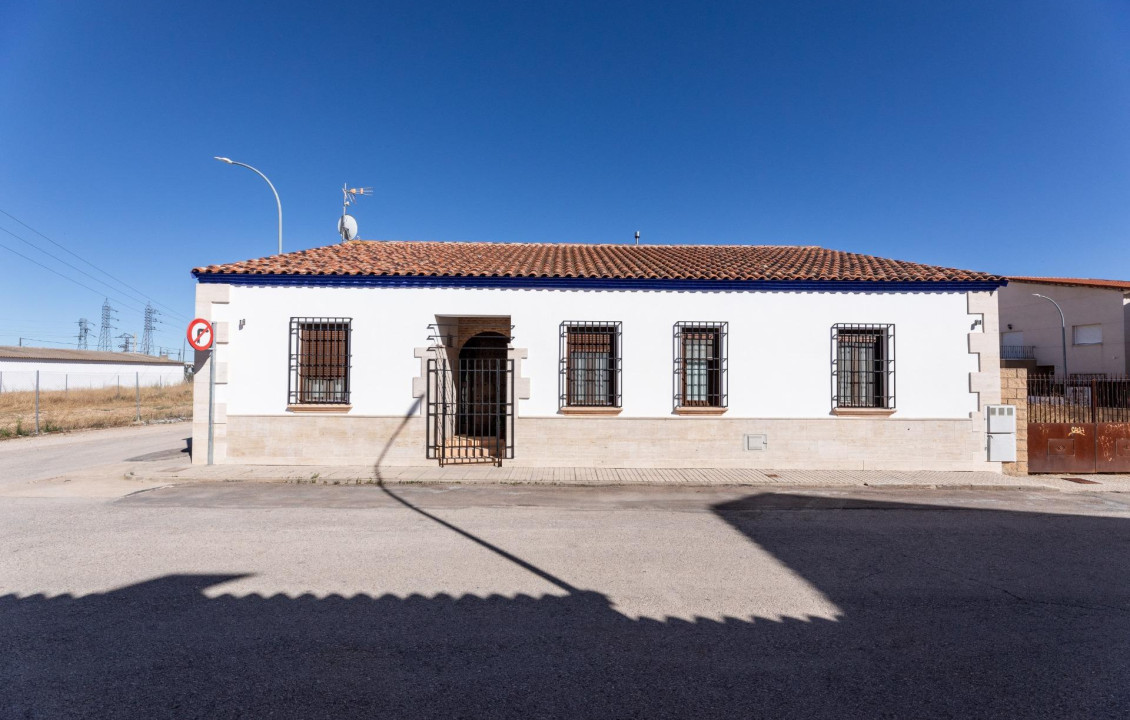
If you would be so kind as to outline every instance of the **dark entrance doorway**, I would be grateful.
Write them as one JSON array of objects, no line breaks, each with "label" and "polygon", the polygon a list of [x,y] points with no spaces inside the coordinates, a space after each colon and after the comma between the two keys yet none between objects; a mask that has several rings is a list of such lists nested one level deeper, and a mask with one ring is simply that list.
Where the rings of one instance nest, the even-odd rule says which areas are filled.
[{"label": "dark entrance doorway", "polygon": [[465,343],[458,356],[458,382],[459,400],[457,410],[457,433],[471,437],[496,437],[505,440],[506,369],[505,365],[508,341],[506,337],[498,333],[488,332],[476,335]]},{"label": "dark entrance doorway", "polygon": [[428,361],[427,412],[427,443],[428,457],[439,460],[440,464],[455,463],[489,462],[500,465],[502,460],[513,458],[513,418],[514,414],[513,361],[507,358],[509,339],[501,333],[483,332],[471,337],[460,350],[452,368],[445,351],[437,352],[436,357]]}]

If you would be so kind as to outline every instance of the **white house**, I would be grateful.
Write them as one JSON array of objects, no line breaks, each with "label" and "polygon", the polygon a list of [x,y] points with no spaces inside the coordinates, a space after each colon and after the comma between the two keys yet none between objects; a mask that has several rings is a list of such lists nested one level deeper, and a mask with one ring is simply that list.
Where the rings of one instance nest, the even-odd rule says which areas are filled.
[{"label": "white house", "polygon": [[[1130,370],[1127,359],[1130,355],[1130,281],[1070,278],[1012,277],[1007,287],[1001,289],[999,302],[1002,360],[1004,364],[1062,374],[1065,350],[1069,374],[1076,376],[1122,376]],[[1042,295],[1052,301],[1035,296]]]},{"label": "white house", "polygon": [[[983,406],[1000,400],[996,290],[1007,281],[1000,277],[811,247],[763,246],[660,246],[356,241],[244,262],[197,268],[197,314],[216,322],[214,458],[217,463],[360,464],[412,465],[466,461],[533,466],[829,468],[998,470],[1001,466],[987,461]],[[209,357],[197,354],[193,447],[207,447]]]},{"label": "white house", "polygon": [[36,389],[37,376],[41,391],[121,386],[125,387],[181,384],[185,379],[185,366],[183,362],[167,358],[141,354],[92,350],[0,346],[0,392],[27,391]]}]

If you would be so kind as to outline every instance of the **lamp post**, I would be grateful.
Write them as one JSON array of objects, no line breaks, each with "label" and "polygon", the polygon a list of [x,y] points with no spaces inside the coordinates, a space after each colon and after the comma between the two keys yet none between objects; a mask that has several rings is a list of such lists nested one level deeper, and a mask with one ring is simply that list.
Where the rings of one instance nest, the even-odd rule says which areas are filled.
[{"label": "lamp post", "polygon": [[1033,292],[1033,296],[1047,300],[1053,304],[1057,309],[1061,317],[1061,331],[1062,353],[1064,372],[1064,386],[1066,390],[1069,373],[1068,372],[1066,346],[1066,339],[1065,320],[1063,312],[1060,306],[1052,298]]},{"label": "lamp post", "polygon": [[281,202],[275,188],[269,179],[259,170],[249,165],[240,162],[234,161],[229,158],[216,156],[215,159],[230,165],[234,165],[241,166],[253,171],[265,180],[271,189],[275,197],[278,209],[278,253],[282,255],[282,217]]}]

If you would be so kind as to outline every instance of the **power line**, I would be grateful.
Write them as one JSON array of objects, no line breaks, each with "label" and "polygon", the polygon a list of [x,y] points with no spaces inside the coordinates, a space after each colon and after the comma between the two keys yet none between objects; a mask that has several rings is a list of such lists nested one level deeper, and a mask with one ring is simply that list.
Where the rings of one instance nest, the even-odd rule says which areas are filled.
[{"label": "power line", "polygon": [[[0,244],[0,248],[7,250],[12,253],[71,282],[95,293],[107,296],[104,292],[95,289],[70,277],[31,258],[5,245]],[[138,312],[144,312],[139,308],[128,304],[115,297],[114,299],[123,305]]]},{"label": "power line", "polygon": [[65,342],[34,338],[24,336],[20,336],[21,343],[24,341],[28,341],[70,346],[71,347],[76,346],[76,343],[72,342]]},{"label": "power line", "polygon": [[5,228],[0,227],[0,230],[12,236],[36,250],[91,279],[96,282],[104,285],[114,290],[113,286],[106,282],[62,259],[40,248],[26,239],[16,234]]},{"label": "power line", "polygon": [[112,279],[119,284],[145,299],[151,301],[155,304],[166,309],[175,317],[187,319],[185,316],[178,313],[168,306],[154,300],[142,292],[82,257],[6,211],[0,208],[0,213],[8,217],[46,240],[69,254],[73,256]]}]

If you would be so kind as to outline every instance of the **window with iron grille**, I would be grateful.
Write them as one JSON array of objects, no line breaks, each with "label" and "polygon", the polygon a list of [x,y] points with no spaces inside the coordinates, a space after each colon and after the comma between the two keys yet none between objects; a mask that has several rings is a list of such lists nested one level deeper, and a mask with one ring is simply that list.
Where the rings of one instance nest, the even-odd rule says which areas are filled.
[{"label": "window with iron grille", "polygon": [[560,325],[560,394],[559,403],[561,407],[621,407],[621,361],[620,352],[622,323],[614,321],[586,322],[567,321]]},{"label": "window with iron grille", "polygon": [[350,355],[350,330],[351,318],[319,318],[291,317],[290,325],[288,403],[292,405],[307,404],[348,404],[350,396],[349,383]]},{"label": "window with iron grille", "polygon": [[727,337],[728,322],[679,322],[674,325],[674,408],[684,407],[725,408],[728,402],[727,391],[728,369]]},{"label": "window with iron grille", "polygon": [[832,342],[832,409],[895,409],[894,342],[894,324],[837,324],[832,326],[831,334]]}]

